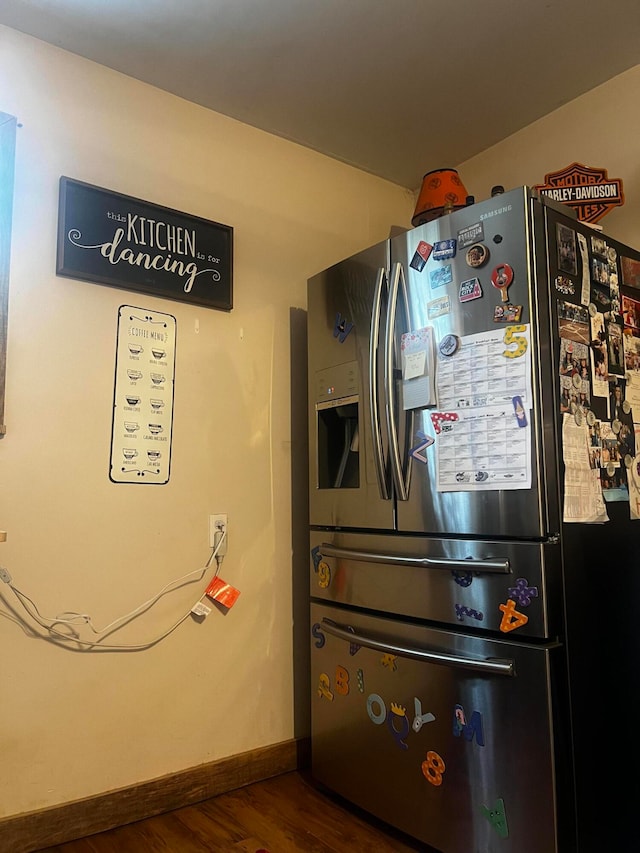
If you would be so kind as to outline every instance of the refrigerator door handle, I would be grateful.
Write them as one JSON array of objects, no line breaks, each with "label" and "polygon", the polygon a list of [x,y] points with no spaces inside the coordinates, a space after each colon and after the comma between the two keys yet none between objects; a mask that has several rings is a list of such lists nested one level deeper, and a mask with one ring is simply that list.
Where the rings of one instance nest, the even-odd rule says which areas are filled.
[{"label": "refrigerator door handle", "polygon": [[319,549],[323,556],[350,559],[364,562],[381,563],[397,566],[411,567],[416,566],[425,568],[474,571],[484,573],[491,573],[508,574],[513,571],[509,560],[468,559],[416,557],[361,551],[337,547],[327,543],[322,543]]},{"label": "refrigerator door handle", "polygon": [[[394,265],[391,279],[385,337],[385,389],[387,409],[387,421],[389,437],[389,452],[397,499],[404,501],[408,500],[412,456],[408,455],[405,475],[401,461],[398,439],[396,405],[396,396],[394,390],[395,376],[394,363],[395,347],[396,315],[400,283],[402,287],[403,302],[405,311],[406,329],[410,328],[408,300],[404,271],[401,263],[397,261]],[[407,436],[413,432],[413,410],[407,415]]]},{"label": "refrigerator door handle", "polygon": [[372,312],[369,355],[369,404],[372,433],[374,462],[380,497],[384,500],[390,500],[390,491],[385,468],[382,441],[380,414],[378,363],[377,355],[378,351],[383,289],[386,281],[385,269],[381,267],[377,274]]},{"label": "refrigerator door handle", "polygon": [[515,676],[515,666],[513,660],[484,658],[478,659],[437,651],[430,651],[392,643],[384,642],[346,628],[324,617],[320,627],[327,633],[344,640],[349,643],[404,657],[453,667],[469,669],[484,673],[508,676]]}]

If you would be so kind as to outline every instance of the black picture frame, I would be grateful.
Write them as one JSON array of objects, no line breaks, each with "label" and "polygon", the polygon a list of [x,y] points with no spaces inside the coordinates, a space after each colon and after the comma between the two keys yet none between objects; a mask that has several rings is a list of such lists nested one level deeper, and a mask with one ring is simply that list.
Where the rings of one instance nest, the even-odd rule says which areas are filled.
[{"label": "black picture frame", "polygon": [[63,175],[60,179],[56,274],[62,276],[229,312],[233,306],[233,227],[67,177]]}]

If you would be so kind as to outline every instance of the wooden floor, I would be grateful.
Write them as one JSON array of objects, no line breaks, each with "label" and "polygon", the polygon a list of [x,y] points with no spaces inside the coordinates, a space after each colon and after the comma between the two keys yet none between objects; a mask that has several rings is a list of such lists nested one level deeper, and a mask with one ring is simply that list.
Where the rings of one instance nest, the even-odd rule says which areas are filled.
[{"label": "wooden floor", "polygon": [[337,798],[321,791],[314,785],[306,771],[288,773],[232,791],[201,803],[89,837],[45,849],[47,853],[172,853],[202,853],[209,850],[218,853],[412,853],[427,849]]}]

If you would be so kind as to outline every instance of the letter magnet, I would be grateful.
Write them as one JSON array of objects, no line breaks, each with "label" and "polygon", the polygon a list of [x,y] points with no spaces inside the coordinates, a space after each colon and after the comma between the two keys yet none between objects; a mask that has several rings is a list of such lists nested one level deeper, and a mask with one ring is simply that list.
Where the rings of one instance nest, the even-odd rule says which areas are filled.
[{"label": "letter magnet", "polygon": [[521,428],[526,427],[528,423],[525,410],[520,396],[516,396],[512,398],[512,402],[518,426]]},{"label": "letter magnet", "polygon": [[341,316],[340,312],[337,312],[334,327],[333,336],[338,338],[341,345],[345,341],[352,329],[354,324],[347,321],[346,317]]}]

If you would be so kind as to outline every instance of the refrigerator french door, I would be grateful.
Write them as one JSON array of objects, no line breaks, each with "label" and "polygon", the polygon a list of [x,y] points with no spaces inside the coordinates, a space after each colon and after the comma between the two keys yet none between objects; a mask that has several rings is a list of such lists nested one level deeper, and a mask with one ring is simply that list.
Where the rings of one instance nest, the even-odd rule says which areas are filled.
[{"label": "refrigerator french door", "polygon": [[[555,439],[544,441],[552,427],[545,417],[545,392],[551,394],[551,374],[538,329],[548,327],[548,302],[539,295],[546,292],[546,278],[540,289],[533,257],[541,245],[542,215],[531,218],[531,196],[522,188],[421,226],[350,258],[311,279],[308,290],[309,327],[311,524],[362,529],[387,529],[415,533],[465,535],[486,534],[537,539],[552,534],[550,517],[557,517],[557,490],[546,485],[556,466]],[[492,470],[466,471],[471,464],[459,439],[452,440],[450,459],[443,451],[437,461],[428,437],[447,427],[432,420],[435,400],[434,374],[453,365],[442,342],[455,346],[467,340],[463,367],[452,368],[449,399],[440,401],[459,411],[458,432],[464,429],[476,455],[481,441]],[[439,489],[449,465],[449,477],[475,477],[474,490]],[[512,423],[514,398],[520,398],[528,428],[519,431]],[[496,321],[504,304],[519,306],[517,322]],[[421,380],[408,379],[408,358],[423,358]],[[483,406],[504,406],[472,423],[471,413]],[[425,268],[425,256],[442,258],[435,269]],[[528,488],[509,488],[521,477],[528,477]],[[509,287],[497,287],[505,270]],[[483,253],[478,262],[472,255],[481,245]],[[426,340],[415,344],[412,339],[421,334]],[[525,454],[529,471],[521,470]],[[456,281],[456,294],[446,285]],[[507,501],[501,488],[510,489]]]},{"label": "refrigerator french door", "polygon": [[308,351],[313,364],[309,372],[312,434],[310,448],[313,483],[311,517],[314,523],[368,529],[394,529],[394,503],[388,467],[388,443],[382,396],[383,356],[381,324],[387,313],[389,245],[385,242],[374,246],[315,276],[309,284],[308,316],[314,320],[308,324]]},{"label": "refrigerator french door", "polygon": [[[399,531],[467,535],[488,534],[518,538],[542,538],[558,532],[554,442],[549,399],[552,389],[549,359],[544,358],[548,329],[547,280],[544,265],[535,257],[543,243],[544,225],[541,206],[532,207],[530,195],[522,188],[441,218],[393,239],[390,246],[390,306],[385,341],[389,363],[386,387],[389,421],[398,423],[397,455],[389,451],[398,506],[396,526]],[[430,371],[439,373],[437,409],[435,395],[416,398],[413,378],[406,381],[406,356],[417,330],[429,330],[432,362]],[[444,431],[448,421],[438,421],[434,411],[454,412],[457,419],[450,437]],[[422,243],[439,260],[424,267],[415,258]],[[421,437],[435,436],[439,449],[436,457],[433,445],[414,455],[411,448],[420,449]],[[514,398],[522,401],[524,429],[514,417]],[[471,481],[471,490],[458,489],[465,478]],[[452,357],[446,346],[458,346]],[[404,300],[409,327],[404,324]]]}]

